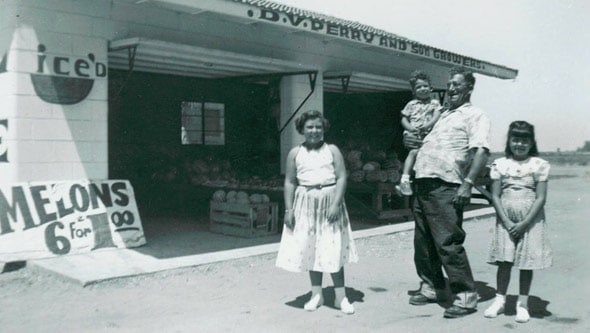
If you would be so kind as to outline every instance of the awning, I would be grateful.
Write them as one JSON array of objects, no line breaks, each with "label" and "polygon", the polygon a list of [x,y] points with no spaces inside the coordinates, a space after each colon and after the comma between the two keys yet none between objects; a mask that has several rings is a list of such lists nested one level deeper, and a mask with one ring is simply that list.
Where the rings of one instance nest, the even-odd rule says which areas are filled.
[{"label": "awning", "polygon": [[[280,75],[305,74],[316,71],[317,69],[292,62],[276,59],[241,54],[144,38],[131,38],[109,42],[109,66],[114,69],[127,70],[213,79],[245,77],[250,82],[266,83],[273,75]],[[324,80],[324,90],[339,92],[366,92],[408,90],[407,81],[389,77],[359,72],[324,72],[323,76]]]},{"label": "awning", "polygon": [[284,60],[241,54],[219,50],[144,38],[131,38],[109,42],[109,66],[116,69],[133,70],[155,73],[207,78],[223,78],[289,72],[312,71],[317,69]]},{"label": "awning", "polygon": [[[115,5],[126,7],[122,12],[133,10],[138,14],[130,18],[124,17],[114,18],[123,22],[130,20],[134,28],[135,36],[151,36],[147,38],[127,38],[110,42],[109,66],[118,69],[129,69],[130,65],[141,71],[208,78],[224,78],[293,72],[321,71],[324,75],[324,90],[359,92],[409,90],[407,79],[412,71],[419,68],[429,72],[435,89],[444,89],[448,78],[448,69],[457,66],[467,67],[477,73],[502,79],[513,79],[518,75],[518,70],[436,48],[366,25],[263,0],[115,0]],[[147,16],[158,22],[155,26],[167,28],[154,35],[152,26],[145,22]],[[172,16],[179,22],[170,23]]]}]

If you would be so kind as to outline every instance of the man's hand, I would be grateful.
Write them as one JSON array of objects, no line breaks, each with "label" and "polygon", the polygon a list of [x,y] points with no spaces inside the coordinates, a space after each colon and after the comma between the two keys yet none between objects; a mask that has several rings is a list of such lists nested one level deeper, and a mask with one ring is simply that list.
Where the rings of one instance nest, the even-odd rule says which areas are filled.
[{"label": "man's hand", "polygon": [[415,135],[411,133],[406,133],[403,138],[403,142],[406,148],[411,150],[412,149],[417,149],[421,147],[422,145],[422,140]]},{"label": "man's hand", "polygon": [[471,186],[466,183],[462,183],[464,184],[460,185],[452,202],[456,208],[462,208],[470,203],[471,197]]}]

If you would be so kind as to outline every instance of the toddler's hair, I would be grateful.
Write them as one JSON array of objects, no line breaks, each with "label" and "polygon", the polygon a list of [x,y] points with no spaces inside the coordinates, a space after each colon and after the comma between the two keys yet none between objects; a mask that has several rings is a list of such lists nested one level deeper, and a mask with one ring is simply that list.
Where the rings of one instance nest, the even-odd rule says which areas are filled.
[{"label": "toddler's hair", "polygon": [[514,156],[510,148],[510,140],[512,137],[527,138],[531,139],[532,143],[529,152],[529,156],[538,156],[539,154],[535,137],[534,129],[533,125],[525,121],[513,121],[509,126],[506,145],[505,150],[505,156],[510,158]]},{"label": "toddler's hair", "polygon": [[411,73],[409,80],[412,90],[414,89],[416,84],[417,80],[422,80],[428,82],[429,85],[431,85],[431,80],[428,74],[420,70],[416,70]]}]

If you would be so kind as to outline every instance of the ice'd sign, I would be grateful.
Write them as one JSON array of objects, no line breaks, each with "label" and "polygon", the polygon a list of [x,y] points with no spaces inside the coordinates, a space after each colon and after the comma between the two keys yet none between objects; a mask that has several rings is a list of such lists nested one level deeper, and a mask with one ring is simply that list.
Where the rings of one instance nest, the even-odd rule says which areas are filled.
[{"label": "ice'd sign", "polygon": [[[86,98],[92,89],[95,78],[107,77],[107,68],[105,64],[95,60],[94,54],[90,53],[87,58],[76,58],[54,55],[45,54],[46,48],[44,44],[38,45],[37,66],[36,73],[30,74],[31,78],[36,94],[43,100],[49,103],[56,104],[70,105],[78,103]],[[47,68],[49,73],[45,73]]]}]

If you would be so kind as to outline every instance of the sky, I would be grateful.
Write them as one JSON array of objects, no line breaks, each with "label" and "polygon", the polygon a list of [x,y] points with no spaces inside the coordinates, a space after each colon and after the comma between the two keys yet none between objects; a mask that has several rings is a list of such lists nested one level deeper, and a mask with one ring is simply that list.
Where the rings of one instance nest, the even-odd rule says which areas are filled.
[{"label": "sky", "polygon": [[520,70],[516,80],[504,80],[478,75],[475,89],[471,99],[473,104],[483,109],[492,120],[491,151],[504,151],[508,126],[512,120],[525,120],[535,125],[537,141],[540,151],[574,151],[590,140],[590,12],[590,1],[582,0],[496,0],[492,1],[456,0],[320,0],[273,0],[279,3],[369,25],[427,45]]}]

